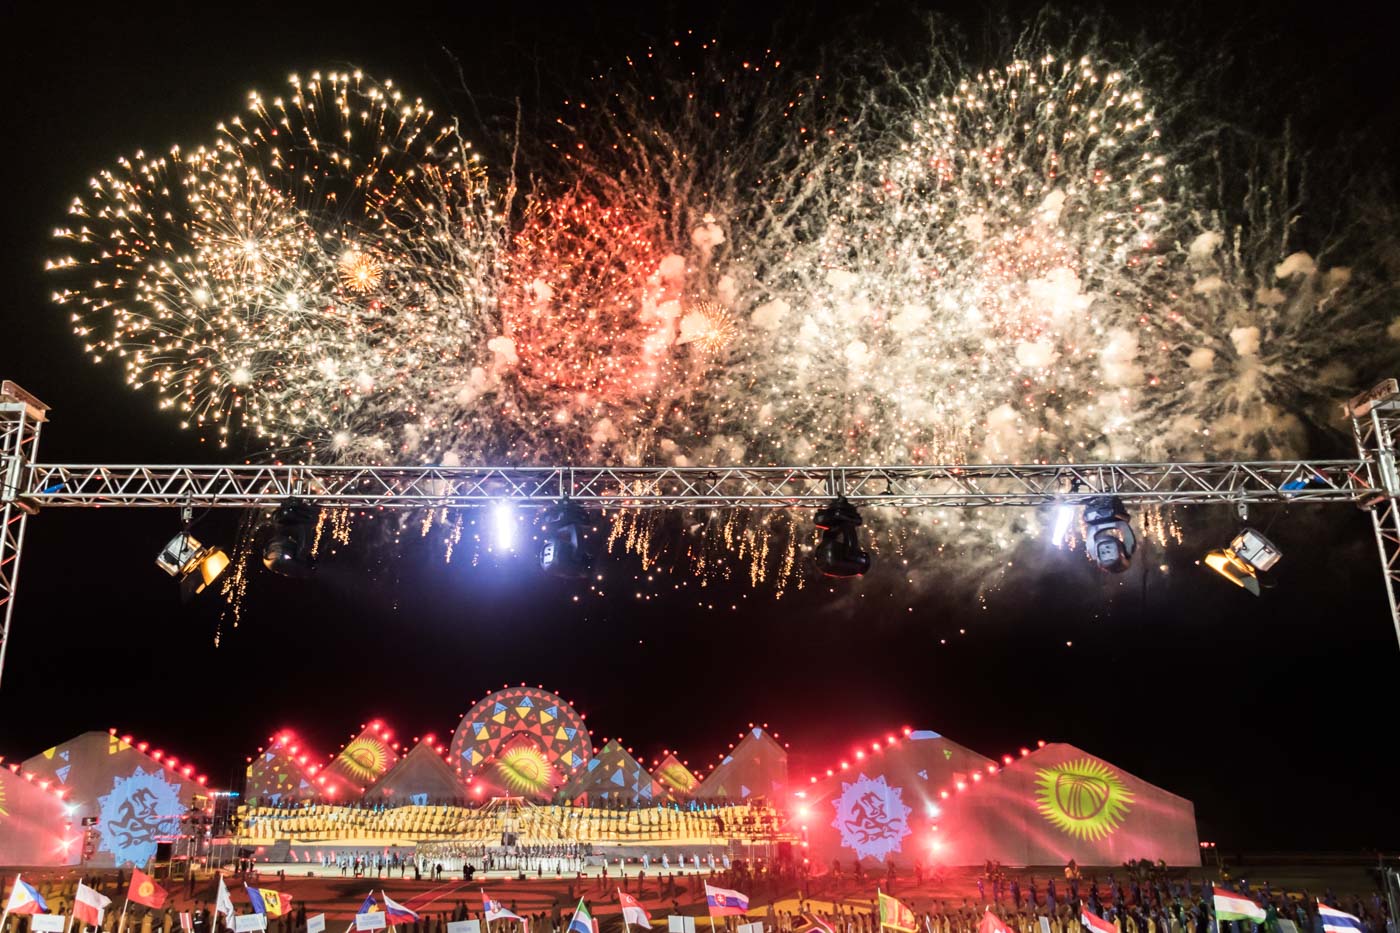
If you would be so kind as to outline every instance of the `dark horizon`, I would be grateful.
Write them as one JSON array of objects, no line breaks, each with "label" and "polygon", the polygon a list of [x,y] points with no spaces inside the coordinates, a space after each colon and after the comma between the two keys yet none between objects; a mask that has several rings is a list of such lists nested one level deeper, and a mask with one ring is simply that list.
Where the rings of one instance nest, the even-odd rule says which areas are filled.
[{"label": "dark horizon", "polygon": [[[471,567],[417,545],[365,548],[366,531],[304,582],[256,573],[238,626],[211,595],[181,608],[174,585],[152,562],[179,522],[173,510],[49,510],[30,520],[0,700],[0,754],[9,765],[89,729],[130,733],[187,759],[224,787],[272,733],[291,727],[327,756],[374,717],[391,725],[400,739],[453,732],[459,716],[486,691],[523,682],[560,693],[587,714],[595,745],[620,735],[645,763],[671,748],[700,772],[751,723],[768,724],[791,745],[792,774],[901,727],[933,730],[994,759],[1040,740],[1070,742],[1195,803],[1201,837],[1228,851],[1400,849],[1391,734],[1399,660],[1368,515],[1348,507],[1275,505],[1253,512],[1285,553],[1260,600],[1235,591],[1193,564],[1206,544],[1150,555],[1168,571],[1105,577],[1081,560],[1048,558],[976,598],[961,582],[896,593],[874,580],[853,582],[839,601],[818,583],[781,597],[737,583],[699,588],[681,567],[651,571],[680,589],[664,590],[633,558],[609,558],[603,597],[540,575],[528,553]],[[434,11],[388,24],[370,14],[247,10],[211,24],[208,11],[164,11],[137,22],[110,11],[40,25],[34,11],[5,13],[16,43],[9,76],[12,139],[1,372],[53,407],[40,449],[46,463],[241,463],[256,450],[218,451],[155,410],[150,394],[127,390],[117,367],[87,363],[41,267],[68,201],[115,155],[202,138],[217,119],[239,108],[246,88],[275,86],[291,69],[351,63],[463,111],[479,104],[452,86],[457,66],[488,112],[524,89],[552,105],[556,86],[694,23],[750,47],[785,40],[810,53],[824,38],[899,43],[918,17],[912,5],[879,3],[854,13],[782,3],[766,16],[743,4],[720,3],[692,12],[681,6]],[[1317,138],[1366,124],[1394,129],[1389,29],[1359,6],[1335,8],[1327,36],[1308,29],[1301,5],[1251,4],[1233,11],[1196,3],[1168,18],[1133,12],[1103,14],[1106,28],[1178,43],[1194,21],[1201,45],[1180,48],[1187,62],[1226,57],[1238,68],[1272,67],[1259,81],[1299,95],[1278,105]],[[973,35],[1000,16],[1021,23],[1038,5],[1006,2],[987,13],[971,2],[931,6]],[[231,547],[238,530],[234,511],[203,520],[198,536]],[[1340,432],[1318,439],[1313,455],[1347,455],[1351,441]]]}]

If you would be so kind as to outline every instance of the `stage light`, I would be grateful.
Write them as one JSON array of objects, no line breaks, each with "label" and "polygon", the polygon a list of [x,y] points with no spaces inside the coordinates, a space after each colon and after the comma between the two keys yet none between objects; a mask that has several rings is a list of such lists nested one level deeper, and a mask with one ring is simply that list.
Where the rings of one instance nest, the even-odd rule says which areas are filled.
[{"label": "stage light", "polygon": [[1281,551],[1261,533],[1251,528],[1244,528],[1232,541],[1229,547],[1208,552],[1204,559],[1206,565],[1220,575],[1256,596],[1260,596],[1261,590],[1257,575],[1271,569],[1281,557]]},{"label": "stage light", "polygon": [[590,575],[593,564],[593,557],[584,544],[584,534],[589,525],[588,517],[581,506],[566,500],[547,520],[544,527],[544,536],[539,555],[541,569],[554,576],[570,579],[583,579]]},{"label": "stage light", "polygon": [[1112,573],[1122,573],[1130,567],[1132,557],[1136,549],[1136,538],[1130,524],[1130,518],[1122,500],[1115,496],[1100,496],[1086,500],[1084,507],[1084,520],[1089,529],[1086,538],[1086,548],[1090,557],[1097,563],[1101,570]]},{"label": "stage light", "polygon": [[828,506],[818,511],[815,520],[817,527],[822,530],[822,539],[815,552],[814,559],[818,568],[825,576],[843,578],[863,575],[869,571],[872,562],[870,554],[861,547],[857,527],[862,524],[862,519],[857,509],[843,497],[839,497]]},{"label": "stage light", "polygon": [[510,501],[498,501],[492,506],[491,513],[493,542],[496,550],[513,550],[516,543],[518,521],[514,507]]},{"label": "stage light", "polygon": [[289,498],[280,506],[272,517],[270,530],[262,550],[262,562],[268,571],[291,577],[305,577],[315,569],[312,549],[319,510],[314,506],[295,498]]},{"label": "stage light", "polygon": [[165,572],[179,581],[182,599],[187,601],[201,592],[222,575],[229,565],[229,558],[219,547],[204,546],[186,530],[178,534],[169,541],[157,556],[156,563]]},{"label": "stage light", "polygon": [[1052,534],[1052,542],[1055,547],[1062,547],[1075,516],[1076,506],[1070,503],[1061,503],[1057,508]]}]

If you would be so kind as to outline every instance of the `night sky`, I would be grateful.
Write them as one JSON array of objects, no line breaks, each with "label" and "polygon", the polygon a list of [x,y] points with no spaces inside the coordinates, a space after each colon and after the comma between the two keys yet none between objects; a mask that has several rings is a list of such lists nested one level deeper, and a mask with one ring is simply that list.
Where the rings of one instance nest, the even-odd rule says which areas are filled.
[{"label": "night sky", "polygon": [[[172,751],[225,784],[273,731],[291,726],[328,755],[370,718],[384,718],[403,737],[448,732],[485,690],[526,681],[560,692],[586,713],[596,741],[619,735],[648,761],[668,746],[701,769],[750,723],[767,723],[790,743],[795,776],[898,726],[932,729],[992,757],[1041,739],[1071,742],[1196,803],[1201,836],[1232,850],[1331,850],[1400,847],[1393,754],[1395,690],[1400,664],[1367,515],[1344,506],[1257,509],[1252,516],[1286,552],[1263,598],[1255,600],[1192,565],[1197,554],[1182,548],[1163,558],[1170,570],[1106,578],[1080,559],[1045,558],[976,601],[964,587],[905,593],[875,580],[773,596],[741,586],[699,589],[679,570],[647,583],[634,561],[609,560],[604,597],[540,576],[529,554],[471,567],[423,549],[345,549],[306,582],[257,575],[237,629],[211,597],[186,608],[152,558],[179,526],[175,512],[49,511],[31,521],[0,703],[0,752],[8,761],[28,756],[84,730],[117,727]],[[357,66],[492,127],[517,96],[538,117],[600,64],[695,27],[736,46],[792,48],[798,62],[828,40],[899,44],[916,32],[920,14],[908,4],[795,4],[767,11],[761,4],[717,2],[695,8],[461,3],[425,15],[418,4],[315,4],[300,12],[225,3],[212,14],[122,3],[88,15],[51,4],[51,19],[7,8],[5,231],[0,377],[14,379],[53,407],[41,450],[47,462],[239,462],[241,454],[211,450],[124,386],[118,368],[87,363],[42,269],[51,230],[91,174],[119,154],[205,138],[215,121],[237,110],[248,87],[276,88],[289,71]],[[1300,5],[1198,3],[1173,11],[1105,13],[1105,29],[1164,41],[1186,64],[1214,62],[1237,79],[1263,132],[1290,116],[1305,143],[1324,152],[1351,133],[1395,141],[1393,23],[1378,22],[1363,4]],[[1018,23],[1033,6],[958,4],[935,8],[975,38],[999,20]],[[198,536],[232,546],[238,518],[230,511],[201,523]],[[1317,454],[1347,454],[1346,438],[1318,436]],[[1186,522],[1212,527],[1198,508]],[[460,93],[458,64],[472,95]]]}]

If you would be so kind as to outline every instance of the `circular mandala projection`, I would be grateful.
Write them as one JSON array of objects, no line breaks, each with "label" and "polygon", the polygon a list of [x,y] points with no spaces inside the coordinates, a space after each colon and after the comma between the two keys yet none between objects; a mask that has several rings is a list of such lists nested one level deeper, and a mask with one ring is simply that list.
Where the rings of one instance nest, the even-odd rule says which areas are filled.
[{"label": "circular mandala projection", "polygon": [[1095,759],[1083,758],[1037,771],[1038,808],[1044,817],[1065,833],[1085,841],[1096,841],[1115,831],[1130,808],[1135,796],[1124,787],[1116,772]]},{"label": "circular mandala projection", "polygon": [[583,718],[564,700],[551,692],[536,688],[512,687],[492,693],[469,709],[454,733],[449,759],[462,778],[486,775],[511,792],[530,795],[544,794],[571,772],[587,763],[594,753]]},{"label": "circular mandala projection", "polygon": [[385,743],[379,739],[367,736],[360,736],[347,745],[338,758],[339,763],[354,780],[362,784],[371,784],[387,771],[390,763],[390,751]]}]

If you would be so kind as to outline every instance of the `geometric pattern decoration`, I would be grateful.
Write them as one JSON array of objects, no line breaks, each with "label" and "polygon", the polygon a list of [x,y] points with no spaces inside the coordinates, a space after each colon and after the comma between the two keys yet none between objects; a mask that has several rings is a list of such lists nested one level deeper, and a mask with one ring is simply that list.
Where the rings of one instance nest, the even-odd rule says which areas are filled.
[{"label": "geometric pattern decoration", "polygon": [[562,789],[562,797],[577,804],[592,805],[608,802],[645,806],[656,800],[661,794],[660,786],[645,769],[616,739],[608,741],[589,762],[586,769],[575,775]]},{"label": "geometric pattern decoration", "polygon": [[542,689],[525,687],[510,687],[492,693],[473,706],[462,719],[454,734],[448,758],[463,780],[484,773],[507,747],[527,739],[537,746],[544,759],[560,777],[572,774],[589,762],[593,756],[592,743],[582,717],[558,695]]},{"label": "geometric pattern decoration", "polygon": [[699,800],[745,801],[753,795],[779,801],[783,800],[787,791],[788,767],[787,753],[783,746],[762,728],[752,727],[740,742],[692,792],[692,796]]},{"label": "geometric pattern decoration", "polygon": [[343,786],[330,787],[325,783],[314,782],[312,772],[319,757],[310,753],[302,746],[294,733],[284,730],[273,738],[269,745],[250,762],[246,770],[245,788],[243,794],[245,801],[265,804],[306,798],[322,794],[333,797],[345,797]]}]

